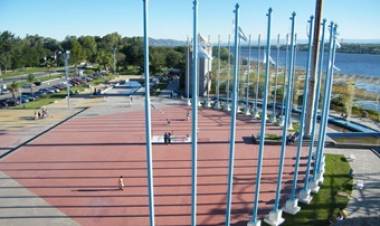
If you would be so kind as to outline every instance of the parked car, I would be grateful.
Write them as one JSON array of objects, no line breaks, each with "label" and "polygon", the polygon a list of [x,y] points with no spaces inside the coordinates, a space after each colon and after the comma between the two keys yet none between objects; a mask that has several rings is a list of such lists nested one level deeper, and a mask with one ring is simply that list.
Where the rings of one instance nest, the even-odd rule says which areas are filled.
[{"label": "parked car", "polygon": [[10,106],[15,106],[20,104],[19,100],[16,100],[12,98],[8,99],[6,100],[8,101],[6,101],[9,107]]},{"label": "parked car", "polygon": [[8,107],[8,104],[6,100],[1,100],[0,103],[0,108],[4,108]]}]

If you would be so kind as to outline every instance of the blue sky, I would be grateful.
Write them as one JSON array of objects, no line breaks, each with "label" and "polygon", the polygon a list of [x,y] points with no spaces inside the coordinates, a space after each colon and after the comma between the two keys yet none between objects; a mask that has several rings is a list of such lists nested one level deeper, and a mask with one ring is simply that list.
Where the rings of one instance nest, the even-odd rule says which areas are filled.
[{"label": "blue sky", "polygon": [[[18,35],[35,34],[52,37],[61,40],[67,35],[102,35],[112,32],[117,32],[125,36],[142,36],[142,0],[0,0],[0,31],[9,30]],[[314,11],[315,0],[200,0],[199,11],[200,31],[204,36],[211,35],[212,39],[216,39],[217,35],[222,34],[225,38],[232,30],[233,7],[235,3],[239,2],[241,6],[241,26],[247,34],[253,34],[255,38],[258,33],[266,34],[266,12],[269,7],[273,7],[273,37],[278,33],[285,35],[289,30],[290,26],[289,17],[293,10],[297,13],[296,31],[301,39],[305,39],[307,27],[306,22],[309,17]],[[339,23],[341,38],[347,39],[380,39],[380,30],[378,26],[380,19],[380,13],[376,13],[380,8],[380,0],[325,0],[324,11],[324,17]],[[151,37],[158,38],[169,38],[183,40],[192,33],[192,0],[150,0]]]}]

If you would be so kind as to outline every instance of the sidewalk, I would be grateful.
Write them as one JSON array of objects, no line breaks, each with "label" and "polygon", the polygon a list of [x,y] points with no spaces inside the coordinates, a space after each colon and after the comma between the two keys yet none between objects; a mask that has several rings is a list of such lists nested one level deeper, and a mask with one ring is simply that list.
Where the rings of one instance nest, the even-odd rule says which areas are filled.
[{"label": "sidewalk", "polygon": [[[365,217],[369,221],[374,218],[379,218],[380,208],[380,158],[374,154],[371,150],[347,149],[326,149],[326,153],[341,154],[345,156],[354,155],[356,159],[350,162],[353,172],[354,185],[351,199],[348,204],[347,209],[349,213],[349,218],[365,218],[361,220],[366,222]],[[363,183],[363,188],[359,189],[357,185]],[[366,223],[362,225],[376,226],[367,222]]]}]

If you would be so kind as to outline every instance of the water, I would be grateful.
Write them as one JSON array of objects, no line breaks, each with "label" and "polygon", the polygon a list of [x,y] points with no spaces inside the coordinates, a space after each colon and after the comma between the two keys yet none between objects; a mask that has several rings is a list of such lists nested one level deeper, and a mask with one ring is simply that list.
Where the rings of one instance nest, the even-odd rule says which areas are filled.
[{"label": "water", "polygon": [[[380,55],[362,54],[357,54],[337,53],[335,65],[340,69],[340,73],[350,75],[370,76],[375,78],[380,79]],[[307,52],[303,51],[297,51],[296,58],[296,68],[305,68],[306,64],[307,56]],[[285,65],[285,50],[280,50],[279,63],[280,67]],[[257,59],[257,49],[251,49],[251,60],[256,61]],[[274,61],[276,61],[276,56],[277,52],[276,48],[272,48],[271,55]],[[242,55],[244,58],[248,58],[248,49],[243,47],[242,51]],[[261,57],[260,61],[263,62],[264,48],[261,51]],[[326,52],[323,60],[326,62],[328,57]]]}]

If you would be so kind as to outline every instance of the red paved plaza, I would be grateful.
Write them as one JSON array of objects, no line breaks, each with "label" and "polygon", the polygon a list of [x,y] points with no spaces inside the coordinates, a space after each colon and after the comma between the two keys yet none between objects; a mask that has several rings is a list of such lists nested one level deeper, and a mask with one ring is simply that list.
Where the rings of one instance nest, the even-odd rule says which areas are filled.
[{"label": "red paved plaza", "polygon": [[[148,200],[146,178],[144,115],[142,111],[77,117],[61,125],[11,154],[0,162],[0,170],[4,172],[37,195],[82,225],[91,226],[101,225],[140,226],[148,225]],[[229,130],[229,113],[210,110],[200,110],[199,126],[198,199],[198,225],[224,225],[224,216],[225,212]],[[190,225],[191,203],[191,144],[153,144],[156,223],[163,226]],[[233,199],[232,206],[232,222],[236,225],[245,225],[251,215],[254,192],[258,151],[258,145],[252,144],[249,138],[252,134],[258,134],[261,122],[251,121],[244,117],[239,117],[237,128],[237,138]],[[176,136],[184,137],[191,134],[191,121],[186,120],[187,107],[179,105],[172,106],[152,110],[153,135],[162,135],[166,132],[171,132]],[[261,216],[269,211],[273,204],[278,165],[280,146],[265,145],[263,174],[259,212]],[[296,147],[292,146],[287,150],[284,180],[284,185],[286,190],[291,180]],[[121,175],[125,178],[126,188],[123,192],[118,189],[118,179]],[[267,133],[280,133],[280,128],[268,125]],[[303,171],[306,159],[301,160],[301,168]],[[21,198],[33,199],[33,196],[27,197],[20,195]],[[302,172],[299,179],[304,178]],[[168,117],[172,123],[167,123]],[[42,215],[40,217],[55,217]]]}]

